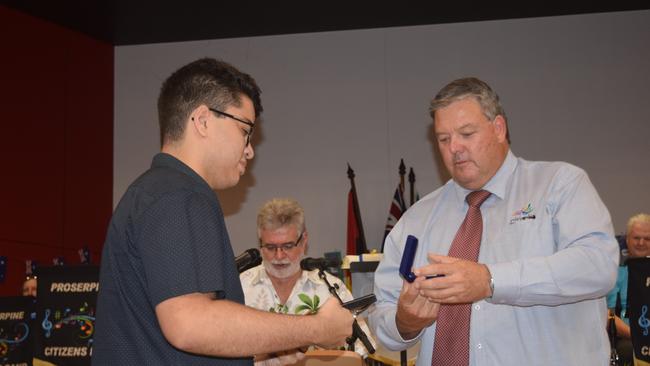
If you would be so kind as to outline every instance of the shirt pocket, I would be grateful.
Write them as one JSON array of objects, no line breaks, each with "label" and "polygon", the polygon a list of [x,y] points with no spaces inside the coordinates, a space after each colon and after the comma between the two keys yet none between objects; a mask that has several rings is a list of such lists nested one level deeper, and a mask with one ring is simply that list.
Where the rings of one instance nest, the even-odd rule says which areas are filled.
[{"label": "shirt pocket", "polygon": [[490,260],[498,262],[510,261],[525,258],[547,256],[552,255],[555,251],[555,247],[553,237],[553,231],[549,220],[544,220],[544,215],[536,215],[535,218],[529,218],[514,220],[510,218],[502,225],[500,230],[497,230],[489,235],[493,238],[489,239],[487,245],[490,249],[488,255]]}]

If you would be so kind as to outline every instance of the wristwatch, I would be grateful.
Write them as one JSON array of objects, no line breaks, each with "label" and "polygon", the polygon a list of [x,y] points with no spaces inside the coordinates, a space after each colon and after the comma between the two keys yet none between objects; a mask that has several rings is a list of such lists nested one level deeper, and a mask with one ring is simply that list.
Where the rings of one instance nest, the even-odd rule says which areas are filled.
[{"label": "wristwatch", "polygon": [[492,298],[492,297],[494,294],[494,280],[492,276],[491,275],[489,284],[491,293],[489,297],[487,298]]}]

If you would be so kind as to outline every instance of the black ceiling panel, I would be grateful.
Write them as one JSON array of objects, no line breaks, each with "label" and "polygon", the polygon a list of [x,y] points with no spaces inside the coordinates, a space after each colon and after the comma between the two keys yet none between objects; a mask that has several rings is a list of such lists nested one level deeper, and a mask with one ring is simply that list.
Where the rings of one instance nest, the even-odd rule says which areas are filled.
[{"label": "black ceiling panel", "polygon": [[493,2],[481,2],[477,5],[464,2],[415,3],[411,2],[376,4],[372,6],[350,2],[343,4],[328,2],[301,2],[297,4],[282,2],[230,2],[193,0],[177,1],[129,0],[98,1],[88,0],[1,0],[2,4],[115,45],[128,45],[256,36],[388,27],[548,16],[649,9],[650,1],[639,4],[622,1],[614,3],[568,4],[554,5],[548,2],[524,3],[517,6],[498,5]]}]

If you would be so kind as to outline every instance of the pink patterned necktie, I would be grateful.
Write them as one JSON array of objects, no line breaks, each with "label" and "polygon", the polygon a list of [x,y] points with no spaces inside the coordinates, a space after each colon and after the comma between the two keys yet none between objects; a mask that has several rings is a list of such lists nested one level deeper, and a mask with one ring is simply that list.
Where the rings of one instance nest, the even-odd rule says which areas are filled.
[{"label": "pink patterned necktie", "polygon": [[[441,305],[436,323],[435,339],[431,366],[469,366],[469,331],[471,311],[471,304],[451,304],[449,305]],[[483,190],[470,192],[466,198],[469,208],[465,218],[457,232],[450,249],[448,256],[476,262],[478,258],[482,233],[482,218],[480,210],[481,204],[490,196],[490,192]]]}]

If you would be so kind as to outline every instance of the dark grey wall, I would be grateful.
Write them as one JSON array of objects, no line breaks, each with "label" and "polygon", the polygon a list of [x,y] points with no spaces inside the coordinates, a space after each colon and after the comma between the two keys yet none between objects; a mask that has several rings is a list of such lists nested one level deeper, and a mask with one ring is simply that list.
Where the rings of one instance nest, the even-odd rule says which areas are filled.
[{"label": "dark grey wall", "polygon": [[530,160],[564,160],[585,168],[612,214],[616,232],[622,232],[628,215],[650,210],[650,170],[648,165],[650,130],[647,108],[650,98],[650,11],[628,12],[323,33],[119,47],[115,49],[115,163],[114,202],[118,201],[128,184],[147,167],[159,147],[155,107],[159,84],[176,68],[199,57],[209,56],[227,60],[253,75],[262,87],[265,112],[255,142],[256,156],[241,184],[220,194],[235,253],[256,245],[255,222],[256,209],[267,199],[276,196],[292,196],[304,204],[311,238],[310,256],[333,250],[345,251],[347,195],[349,184],[346,174],[347,161],[354,167],[367,240],[370,248],[379,248],[390,201],[398,180],[397,167],[401,158],[416,170],[418,191],[423,195],[439,187],[444,180],[428,134],[431,123],[427,111],[429,99],[449,80],[470,74],[486,80],[500,94],[509,118],[514,153]]}]

